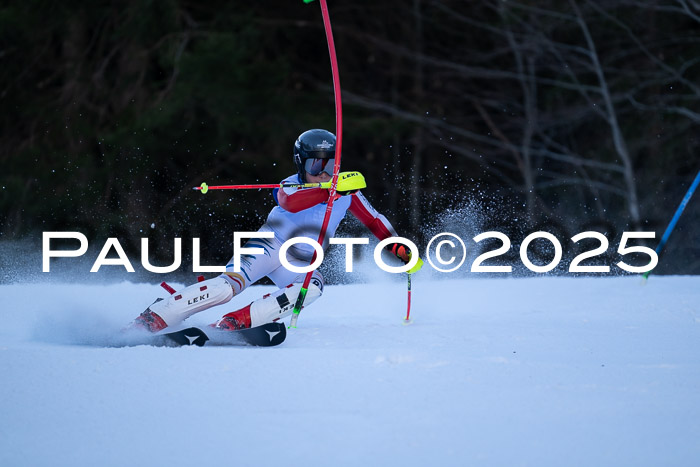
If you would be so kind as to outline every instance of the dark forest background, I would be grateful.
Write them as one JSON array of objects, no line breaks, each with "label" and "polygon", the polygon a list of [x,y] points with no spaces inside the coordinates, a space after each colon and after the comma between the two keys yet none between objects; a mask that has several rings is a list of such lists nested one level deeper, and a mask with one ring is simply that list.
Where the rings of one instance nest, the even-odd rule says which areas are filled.
[{"label": "dark forest background", "polygon": [[[571,236],[585,230],[598,230],[609,236],[613,253],[622,230],[656,230],[658,239],[700,167],[700,4],[693,0],[452,1],[443,0],[329,1],[339,62],[344,114],[343,170],[360,170],[368,179],[367,197],[393,222],[398,232],[423,244],[444,215],[480,216],[480,230],[497,229],[508,234],[515,245],[529,232],[548,229],[565,244]],[[152,254],[171,259],[173,237],[202,237],[203,257],[228,260],[233,230],[256,230],[274,204],[269,191],[212,192],[204,197],[190,189],[202,183],[275,183],[294,172],[291,146],[299,133],[313,127],[335,129],[331,71],[319,4],[296,1],[28,1],[2,2],[0,17],[0,241],[35,237],[47,230],[79,230],[100,246],[113,235],[137,258],[142,236],[152,238]],[[700,273],[700,197],[690,203],[660,262],[659,272]]]}]

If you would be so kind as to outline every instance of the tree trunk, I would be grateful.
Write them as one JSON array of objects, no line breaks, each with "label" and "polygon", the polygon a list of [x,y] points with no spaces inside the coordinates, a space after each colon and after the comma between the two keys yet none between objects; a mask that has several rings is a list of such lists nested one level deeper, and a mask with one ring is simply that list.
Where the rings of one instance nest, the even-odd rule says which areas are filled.
[{"label": "tree trunk", "polygon": [[627,197],[629,214],[633,225],[636,226],[640,225],[641,220],[633,165],[629,153],[628,148],[617,119],[616,110],[612,101],[607,83],[598,55],[596,47],[586,23],[575,0],[569,0],[576,13],[579,25],[583,33],[588,46],[595,73],[599,82],[600,90],[604,103],[607,116],[607,121],[612,134],[615,149],[623,164],[625,186]]},{"label": "tree trunk", "polygon": [[[414,138],[413,153],[413,171],[411,193],[411,225],[412,231],[417,232],[420,226],[421,218],[421,203],[422,193],[420,181],[422,174],[424,141],[425,137],[422,123],[417,126]],[[417,56],[421,56],[423,51],[423,29],[421,9],[421,0],[414,0],[413,4],[414,26],[414,51]],[[423,97],[424,91],[424,87],[423,66],[421,60],[416,60],[414,72],[415,80],[415,89],[414,89],[416,108],[422,116],[426,113],[421,107],[424,101]]]}]

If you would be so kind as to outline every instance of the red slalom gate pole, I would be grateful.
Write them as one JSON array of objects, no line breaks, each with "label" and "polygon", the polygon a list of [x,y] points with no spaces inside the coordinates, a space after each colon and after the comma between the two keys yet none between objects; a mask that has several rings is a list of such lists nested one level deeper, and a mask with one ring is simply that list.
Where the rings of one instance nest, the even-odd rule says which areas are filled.
[{"label": "red slalom gate pole", "polygon": [[[335,102],[336,124],[336,137],[335,162],[327,207],[318,240],[319,245],[323,245],[325,239],[326,231],[330,218],[335,197],[341,161],[342,137],[342,107],[340,85],[338,67],[336,54],[332,32],[330,18],[326,0],[320,0],[325,32],[329,51],[332,72]],[[306,296],[313,271],[309,271],[306,275],[301,289],[293,310],[289,328],[296,328],[297,321]],[[311,262],[312,265],[315,261],[317,256],[314,250]]]}]

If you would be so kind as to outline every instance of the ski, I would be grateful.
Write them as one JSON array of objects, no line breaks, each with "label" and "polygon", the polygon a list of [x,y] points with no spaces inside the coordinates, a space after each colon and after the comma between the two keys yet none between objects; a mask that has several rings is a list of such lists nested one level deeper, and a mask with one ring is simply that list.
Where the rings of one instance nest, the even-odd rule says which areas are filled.
[{"label": "ski", "polygon": [[153,346],[188,346],[190,345],[203,346],[209,339],[206,333],[200,329],[195,327],[191,327],[185,329],[153,336]]},{"label": "ski", "polygon": [[172,347],[196,345],[194,346],[260,346],[264,347],[280,345],[286,338],[286,328],[282,322],[273,322],[252,328],[234,331],[212,328],[205,331],[196,327],[192,327],[176,331],[153,335],[148,345]]}]

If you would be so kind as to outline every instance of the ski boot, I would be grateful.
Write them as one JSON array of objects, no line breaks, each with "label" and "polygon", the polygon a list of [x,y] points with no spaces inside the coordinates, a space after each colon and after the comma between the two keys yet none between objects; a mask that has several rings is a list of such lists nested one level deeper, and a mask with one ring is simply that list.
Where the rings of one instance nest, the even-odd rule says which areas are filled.
[{"label": "ski boot", "polygon": [[[290,314],[301,289],[302,283],[293,283],[273,293],[268,294],[240,309],[227,314],[211,326],[224,330],[237,330],[255,327],[282,319]],[[323,294],[323,283],[315,277],[311,279],[305,300],[305,306],[310,304]]]},{"label": "ski boot", "polygon": [[171,294],[167,299],[159,298],[137,317],[127,329],[143,329],[153,332],[158,332],[169,326],[176,325],[196,313],[217,305],[228,302],[234,295],[233,289],[228,281],[221,276],[205,281],[201,275],[198,282],[178,292],[164,282],[160,285]]}]

